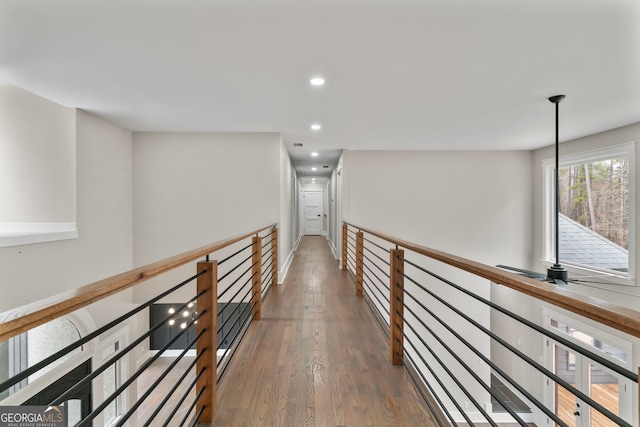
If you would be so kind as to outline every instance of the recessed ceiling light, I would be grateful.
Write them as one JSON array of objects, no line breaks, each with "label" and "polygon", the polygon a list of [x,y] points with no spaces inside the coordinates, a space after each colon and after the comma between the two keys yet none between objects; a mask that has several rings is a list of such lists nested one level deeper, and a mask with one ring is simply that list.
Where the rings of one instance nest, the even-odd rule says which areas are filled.
[{"label": "recessed ceiling light", "polygon": [[316,123],[317,124],[312,124],[311,127],[312,130],[317,131],[321,129],[321,125]]},{"label": "recessed ceiling light", "polygon": [[318,156],[318,152],[313,152],[312,151],[311,156],[316,157]]},{"label": "recessed ceiling light", "polygon": [[324,78],[320,77],[315,77],[310,80],[311,85],[316,86],[320,86],[324,85],[325,81]]},{"label": "recessed ceiling light", "polygon": [[312,167],[311,171],[312,170],[313,171],[317,171],[317,168],[316,167]]}]

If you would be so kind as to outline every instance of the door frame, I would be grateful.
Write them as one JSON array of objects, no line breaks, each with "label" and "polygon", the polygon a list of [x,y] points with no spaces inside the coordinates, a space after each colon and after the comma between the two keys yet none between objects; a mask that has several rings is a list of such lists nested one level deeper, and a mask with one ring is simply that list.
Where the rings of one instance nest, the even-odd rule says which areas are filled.
[{"label": "door frame", "polygon": [[[586,334],[600,341],[616,347],[625,353],[625,362],[602,351],[599,355],[616,364],[629,370],[633,370],[633,363],[634,359],[632,342],[621,337],[605,326],[597,326],[582,321],[575,317],[564,314],[547,307],[543,307],[543,322],[545,328],[557,334],[562,335],[561,331],[551,325],[551,321],[555,320]],[[634,394],[638,392],[632,382],[621,376],[598,364],[587,357],[576,353],[576,388],[589,396],[589,391],[584,388],[589,386],[590,370],[589,365],[595,364],[614,377],[618,378],[619,390],[619,406],[618,413],[622,418],[633,421],[634,413]],[[555,372],[555,355],[554,346],[556,345],[567,351],[576,352],[550,338],[543,336],[543,358],[545,367],[551,372]],[[545,381],[543,385],[543,403],[549,408],[555,408],[555,391],[554,382],[543,377]],[[563,337],[577,345],[584,347],[589,345],[566,333]],[[582,417],[582,423],[576,423],[576,427],[587,425],[589,417]],[[588,411],[588,406],[580,400],[581,412]],[[594,346],[590,351],[599,351]]]},{"label": "door frame", "polygon": [[311,193],[320,195],[320,231],[319,236],[323,235],[324,229],[323,224],[324,204],[324,194],[325,192],[321,189],[314,189],[312,190],[302,190],[301,206],[302,216],[301,214],[302,220],[301,228],[302,230],[302,235],[306,235],[305,231],[306,229],[306,214],[305,210],[306,206],[306,195]]}]

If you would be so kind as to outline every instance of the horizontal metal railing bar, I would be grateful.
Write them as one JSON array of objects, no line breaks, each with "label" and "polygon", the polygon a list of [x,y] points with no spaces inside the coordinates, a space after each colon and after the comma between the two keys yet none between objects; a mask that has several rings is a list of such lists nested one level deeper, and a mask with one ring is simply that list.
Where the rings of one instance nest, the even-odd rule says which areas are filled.
[{"label": "horizontal metal railing bar", "polygon": [[[363,275],[365,272],[365,270],[371,272],[372,276],[376,278],[378,283],[380,283],[380,284],[384,290],[389,291],[390,289],[388,283],[383,280],[377,275],[375,273],[366,263],[363,266]],[[386,297],[387,301],[389,301],[389,297],[387,295]],[[387,279],[389,279],[389,276],[387,276]]]},{"label": "horizontal metal railing bar", "polygon": [[175,406],[172,411],[164,422],[163,427],[167,427],[172,419],[175,415],[184,401],[185,401],[188,395],[191,391],[196,385],[199,378],[204,374],[205,370],[206,369],[202,368],[194,379],[189,386],[186,391]]},{"label": "horizontal metal railing bar", "polygon": [[273,278],[273,266],[271,266],[271,268],[265,273],[267,274],[263,274],[262,286],[263,286],[262,292],[263,298],[265,297],[267,292],[271,289]]},{"label": "horizontal metal railing bar", "polygon": [[390,250],[376,243],[371,240],[364,237],[363,236],[363,240],[370,243],[375,246],[382,250],[388,254],[390,253]]},{"label": "horizontal metal railing bar", "polygon": [[349,272],[355,272],[355,260],[351,259],[353,258],[348,257],[347,260],[347,267],[350,267],[347,269],[351,271]]},{"label": "horizontal metal railing bar", "polygon": [[366,250],[377,258],[385,265],[390,266],[390,264],[388,260],[386,260],[377,254],[367,247],[363,245],[363,249]]},{"label": "horizontal metal railing bar", "polygon": [[[491,418],[483,408],[481,405],[462,384],[458,378],[453,373],[425,340],[420,335],[410,323],[404,323],[415,335],[418,339],[449,377],[462,392],[466,395],[469,400],[491,424]],[[460,407],[456,400],[448,393],[446,394],[450,396],[452,402],[453,402],[470,425],[474,425],[469,418],[467,418],[466,412]],[[407,334],[402,331],[402,334],[405,340],[411,342]],[[440,380],[437,381],[444,390],[448,390]],[[417,353],[420,354],[416,347],[412,344]],[[423,360],[426,366],[431,366]],[[434,373],[430,367],[429,370]]]},{"label": "horizontal metal railing bar", "polygon": [[[122,350],[113,356],[108,362],[93,370],[79,382],[73,386],[51,403],[54,406],[58,405],[70,398],[74,393],[80,390],[84,387],[97,376],[118,360],[128,353],[142,342],[148,338],[166,322],[173,316],[169,315],[155,325],[135,340]],[[189,302],[196,301],[198,297],[204,295],[207,291],[202,291],[189,301],[183,304],[177,311],[180,311],[187,307]],[[205,309],[202,313],[206,313]]]},{"label": "horizontal metal railing bar", "polygon": [[252,269],[255,264],[254,262],[253,264],[246,268],[244,272],[237,277],[233,282],[226,287],[226,289],[217,296],[219,300],[220,299],[228,292]]},{"label": "horizontal metal railing bar", "polygon": [[193,427],[197,426],[201,416],[205,409],[205,406],[203,405],[198,413],[195,418],[191,425],[191,427]]},{"label": "horizontal metal railing bar", "polygon": [[251,255],[243,260],[234,267],[218,278],[218,283],[222,282],[222,281],[232,273],[239,268],[245,263],[250,260],[251,260],[255,253],[252,253]]},{"label": "horizontal metal railing bar", "polygon": [[[217,385],[221,381],[230,363],[226,363],[219,374],[216,381]],[[239,342],[243,340],[249,328],[245,327],[240,330],[242,330],[242,334],[239,338]],[[239,346],[232,346],[233,350],[229,358],[233,358]],[[225,358],[227,353],[229,349],[226,349],[221,359],[221,362]],[[252,314],[249,323],[252,321],[256,314]],[[255,304],[251,304],[251,309],[255,308]]]},{"label": "horizontal metal railing bar", "polygon": [[263,257],[264,260],[262,264],[260,265],[263,267],[272,259],[273,255],[271,254],[270,253],[267,257]]},{"label": "horizontal metal railing bar", "polygon": [[[566,389],[571,393],[584,401],[604,415],[622,425],[626,425],[626,422],[603,406],[586,395],[564,380],[535,361],[477,322],[434,293],[428,290],[411,278],[405,275],[406,278],[435,299],[492,338],[540,372],[552,380]],[[516,382],[506,375],[496,366],[490,361],[485,362],[493,368],[506,380],[535,405],[557,423],[563,423],[553,413],[549,411],[538,401],[527,395],[527,392]],[[459,335],[454,331],[444,322],[405,289],[405,292],[421,307],[453,334],[456,336]],[[466,345],[466,341],[460,340]],[[482,355],[478,356],[482,358],[486,357]],[[588,357],[590,357],[586,354],[582,354]]]},{"label": "horizontal metal railing bar", "polygon": [[[250,283],[257,273],[255,272],[250,275],[248,279],[246,279],[244,283],[238,287],[237,291],[230,297],[228,302],[233,302],[242,290]],[[218,315],[222,314],[227,307],[227,304],[220,309],[218,311]],[[243,302],[245,297],[246,299],[247,293],[246,292],[245,294],[241,300]],[[238,277],[241,278],[247,273],[245,272],[242,276]],[[249,288],[250,292],[251,288]]]},{"label": "horizontal metal railing bar", "polygon": [[[428,308],[405,288],[404,292],[408,296],[455,337],[466,346],[509,383],[517,390],[551,419],[555,422],[559,424],[563,423],[556,414],[547,408],[543,403],[538,400],[493,362],[473,346],[459,334],[446,322],[445,322],[431,310]],[[461,316],[474,326],[493,338],[495,335],[468,316],[446,303],[445,306]],[[427,291],[428,293],[439,301],[444,303],[441,299],[431,292]],[[413,279],[408,279],[412,282],[415,283]],[[421,289],[425,289],[420,286]]]},{"label": "horizontal metal railing bar", "polygon": [[[386,300],[387,304],[384,304],[379,298],[373,290],[378,289],[370,283],[363,279],[363,283],[367,289],[371,290],[368,294],[373,297],[382,308],[389,317],[390,313],[388,309],[387,308],[389,300],[387,298]],[[387,324],[388,327],[389,325],[388,316],[386,319],[385,317],[385,321]],[[366,278],[370,281],[368,277]],[[365,275],[366,277],[366,272]]]},{"label": "horizontal metal railing bar", "polygon": [[[490,394],[513,418],[519,424],[523,427],[527,427],[527,425],[515,411],[491,388],[490,384],[486,384],[474,370],[437,334],[425,323],[417,315],[408,305],[404,304],[404,308],[416,318],[416,319],[440,344],[473,378],[476,382]],[[408,323],[405,317],[398,313],[404,322]]]},{"label": "horizontal metal railing bar", "polygon": [[363,258],[368,261],[381,272],[389,279],[390,279],[390,277],[389,273],[388,273],[375,263],[372,262],[367,256],[363,254]]},{"label": "horizontal metal railing bar", "polygon": [[355,248],[353,249],[350,247],[347,248],[348,253],[352,255],[355,261],[356,256],[356,252]]},{"label": "horizontal metal railing bar", "polygon": [[[569,340],[546,329],[484,298],[434,273],[408,260],[404,259],[405,262],[437,279],[461,292],[494,309],[548,337],[553,339],[579,353],[637,383],[639,382],[638,374],[630,371],[576,344]],[[410,279],[414,284],[419,285],[414,280]]]},{"label": "horizontal metal railing bar", "polygon": [[[462,414],[469,425],[472,425],[471,420],[466,415],[461,406],[445,386],[438,376],[417,349],[413,343],[403,332],[403,339],[408,343],[430,372],[431,374],[450,400],[458,410]],[[456,422],[438,395],[433,387],[423,374],[421,370],[415,369],[422,381],[428,388],[432,396],[436,399],[440,406],[440,409],[444,411],[447,418],[451,421],[452,425],[456,425]],[[408,358],[410,362],[413,366],[417,366],[407,347],[403,345],[404,356]]]},{"label": "horizontal metal railing bar", "polygon": [[[270,246],[273,240],[273,238],[269,239],[266,243],[262,245],[262,249],[263,249],[268,246]],[[264,237],[263,238],[264,240]]]},{"label": "horizontal metal railing bar", "polygon": [[367,278],[371,283],[371,286],[380,293],[380,294],[386,302],[387,306],[390,301],[390,296],[386,293],[382,292],[382,291],[379,286],[377,286],[372,278],[367,273],[367,271],[371,272],[375,279],[376,278],[382,285],[384,290],[389,291],[389,288],[385,286],[385,284],[365,265],[366,268],[363,269],[363,276]]},{"label": "horizontal metal railing bar", "polygon": [[[185,424],[189,416],[198,402],[202,396],[205,390],[204,386],[198,393],[191,405],[188,408],[185,412],[185,414],[180,424],[178,425],[182,426]],[[195,420],[196,422],[197,420],[197,416]]]},{"label": "horizontal metal railing bar", "polygon": [[[415,335],[418,339],[434,358],[450,378],[467,397],[470,401],[489,423],[494,427],[498,427],[481,405],[462,384],[458,378],[451,371],[436,353],[417,332],[410,323],[406,322],[403,324],[408,327]],[[407,338],[407,335],[401,330],[404,337]],[[460,412],[464,414],[464,411]],[[474,425],[472,422],[470,425]]]},{"label": "horizontal metal railing bar", "polygon": [[[171,389],[160,403],[155,410],[147,420],[143,427],[148,427],[155,418],[160,412],[163,408],[191,371],[196,365],[198,360],[206,353],[206,349],[203,351],[198,353],[197,355],[180,377],[175,383]],[[202,367],[201,372],[206,369]],[[186,351],[190,350],[187,347]]]},{"label": "horizontal metal railing bar", "polygon": [[345,223],[351,226],[394,244],[409,250],[479,276],[499,284],[580,315],[634,336],[640,338],[640,312],[620,306],[547,283],[538,281],[461,257],[432,249],[349,223]]},{"label": "horizontal metal railing bar", "polygon": [[[156,379],[147,389],[143,395],[137,398],[137,400],[117,422],[115,427],[120,427],[126,423],[126,422],[133,414],[144,402],[166,377],[173,368],[178,364],[193,345],[197,342],[200,337],[204,334],[205,330],[201,330],[185,347],[183,350],[161,374]],[[109,399],[109,402],[113,401],[117,396],[116,394],[113,399]],[[201,352],[200,355],[204,353],[205,352]]]},{"label": "horizontal metal railing bar", "polygon": [[364,293],[363,300],[370,311],[374,319],[378,325],[385,338],[389,339],[389,334],[390,328],[388,322],[383,317],[377,307],[373,306],[374,302],[367,293]]},{"label": "horizontal metal railing bar", "polygon": [[75,311],[88,305],[141,283],[152,278],[203,257],[269,228],[276,226],[273,224],[265,227],[192,250],[92,283],[76,289],[65,292],[13,309],[0,313],[0,342],[4,341],[54,319]]},{"label": "horizontal metal railing bar", "polygon": [[[163,346],[157,353],[147,360],[131,375],[106,399],[96,408],[79,422],[75,427],[83,427],[89,424],[96,417],[119,395],[128,387],[156,360],[174,343],[184,334],[186,334],[188,327],[183,329],[172,339]],[[206,309],[200,313],[192,320],[187,324],[190,326],[207,312]],[[64,399],[58,398],[54,406],[66,401],[69,396],[66,396]],[[112,358],[108,363],[104,364],[100,368],[111,365],[113,360]],[[80,384],[84,379],[77,383]],[[123,351],[124,354],[129,353]]]},{"label": "horizontal metal railing bar", "polygon": [[[220,333],[231,319],[236,312],[242,307],[241,313],[237,316],[232,324],[232,326],[222,338],[223,343],[233,330],[233,328],[241,319],[243,324],[245,320],[242,316],[246,310],[246,306],[251,304],[247,302],[245,306],[241,306],[240,304],[236,305],[236,306],[231,313],[231,316],[227,319],[224,322],[217,331],[217,333]],[[242,299],[246,299],[251,293],[252,289],[250,287],[244,295]],[[250,316],[246,316],[247,320]],[[233,344],[234,340],[230,343]]]},{"label": "horizontal metal railing bar", "polygon": [[218,261],[218,265],[221,265],[226,262],[232,258],[236,256],[247,249],[251,248],[252,244],[253,243],[251,243],[246,246],[245,246],[234,253],[228,256],[222,260]]},{"label": "horizontal metal railing bar", "polygon": [[205,273],[205,270],[194,275],[148,301],[133,309],[105,325],[86,335],[77,341],[67,346],[50,356],[19,373],[0,384],[0,392],[21,381],[36,372],[50,364],[79,347],[97,337],[103,333],[150,306],[157,301],[186,285]]}]

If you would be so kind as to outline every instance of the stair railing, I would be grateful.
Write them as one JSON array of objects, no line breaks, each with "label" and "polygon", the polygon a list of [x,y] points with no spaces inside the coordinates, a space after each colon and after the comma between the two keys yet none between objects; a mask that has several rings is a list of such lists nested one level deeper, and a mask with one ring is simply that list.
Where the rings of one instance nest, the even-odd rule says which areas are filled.
[{"label": "stair railing", "polygon": [[[93,303],[139,285],[153,278],[158,278],[182,266],[196,262],[196,273],[168,289],[162,289],[152,298],[34,365],[23,370],[0,384],[0,394],[28,381],[29,377],[118,326],[125,324],[141,312],[190,284],[196,292],[189,300],[175,306],[168,314],[125,347],[120,349],[101,365],[94,368],[89,375],[46,404],[50,406],[64,406],[77,391],[87,387],[109,368],[115,365],[162,328],[180,321],[180,331],[123,381],[114,392],[101,401],[93,402],[91,410],[83,414],[78,426],[93,425],[94,420],[127,389],[135,386],[137,380],[164,354],[180,340],[186,343],[172,363],[158,374],[156,380],[124,411],[110,425],[121,426],[128,422],[134,425],[154,425],[174,423],[193,425],[212,422],[215,415],[216,389],[234,352],[252,320],[260,320],[261,303],[278,279],[278,230],[276,225],[271,225],[202,247],[48,298],[0,314],[0,342],[12,339],[50,321],[60,318]],[[147,409],[145,420],[138,415],[145,405],[154,405],[153,412]],[[233,253],[219,261],[210,259],[211,255]],[[196,356],[190,360],[185,358],[192,346],[196,348]],[[168,381],[169,374],[176,376],[180,374],[178,380]],[[189,338],[189,331],[195,330],[195,336]],[[218,347],[221,342],[228,343],[222,348]],[[149,403],[154,392],[157,396]]]},{"label": "stair railing", "polygon": [[[548,326],[494,303],[491,298],[491,286],[503,286],[539,301],[538,305],[553,306],[621,332],[635,343],[628,351],[640,348],[640,312],[618,306],[558,287],[460,257],[435,250],[356,225],[343,223],[342,269],[348,269],[353,276],[356,294],[363,297],[388,338],[391,364],[405,366],[432,411],[439,416],[440,425],[486,423],[497,427],[497,422],[515,422],[525,427],[536,420],[562,426],[575,425],[575,417],[588,416],[607,426],[637,426],[638,400],[638,370],[629,369],[631,354],[618,359],[604,351],[576,340],[563,325],[551,322]],[[520,337],[513,342],[513,336],[502,336],[492,329],[526,331],[526,336],[534,337],[534,349],[558,344],[567,349],[565,354],[576,354],[619,378],[619,394],[629,383],[636,397],[624,400],[631,407],[621,413],[616,402],[612,403],[595,395],[595,387],[588,391],[541,361],[537,350],[524,349]],[[520,409],[501,392],[506,388],[527,409]],[[524,387],[518,379],[533,377],[531,389]],[[544,350],[557,366],[559,357],[548,348]],[[559,401],[568,398],[576,402],[576,407],[568,407]],[[490,318],[499,319],[500,328],[493,328]],[[547,389],[542,393],[535,388],[540,384]]]}]

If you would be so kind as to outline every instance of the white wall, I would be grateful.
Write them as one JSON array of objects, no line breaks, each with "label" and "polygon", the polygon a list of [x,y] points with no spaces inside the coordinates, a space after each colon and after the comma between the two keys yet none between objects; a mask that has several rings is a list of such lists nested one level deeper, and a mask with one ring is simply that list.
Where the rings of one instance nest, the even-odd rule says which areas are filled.
[{"label": "white wall", "polygon": [[294,243],[297,239],[296,220],[296,200],[297,184],[293,177],[295,173],[293,169],[289,155],[283,142],[281,140],[280,145],[280,209],[279,232],[279,273],[278,280],[281,284],[285,277],[294,255]]},{"label": "white wall", "polygon": [[0,84],[0,223],[50,223],[54,222],[73,223],[76,219],[76,115],[74,109],[65,107],[14,86]]},{"label": "white wall", "polygon": [[530,253],[526,248],[530,246],[531,196],[531,179],[530,152],[477,152],[349,151],[346,166],[349,176],[347,181],[348,201],[344,210],[344,219],[355,224],[387,232],[398,237],[489,264],[506,263],[521,265],[529,262]]},{"label": "white wall", "polygon": [[[234,134],[199,133],[135,133],[133,137],[134,223],[134,265],[139,266],[280,221],[281,193],[281,144],[279,134],[269,133]],[[196,271],[188,266],[167,275],[158,281],[153,281],[134,290],[135,301],[143,301],[158,293],[157,282],[163,286],[179,282]],[[175,301],[186,301],[185,296],[194,294],[188,290],[175,296]]]},{"label": "white wall", "polygon": [[[77,217],[78,239],[0,248],[0,287],[2,294],[0,301],[0,312],[16,307],[105,278],[132,268],[132,178],[131,133],[79,110],[75,116],[77,139],[76,147],[77,163]],[[98,305],[89,310],[99,325],[114,315],[114,304],[106,314]],[[115,299],[125,304],[130,301],[130,295],[126,292]],[[33,110],[33,122],[39,122],[38,110]]]}]

